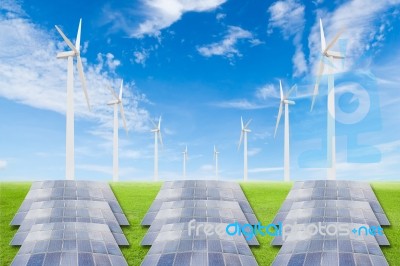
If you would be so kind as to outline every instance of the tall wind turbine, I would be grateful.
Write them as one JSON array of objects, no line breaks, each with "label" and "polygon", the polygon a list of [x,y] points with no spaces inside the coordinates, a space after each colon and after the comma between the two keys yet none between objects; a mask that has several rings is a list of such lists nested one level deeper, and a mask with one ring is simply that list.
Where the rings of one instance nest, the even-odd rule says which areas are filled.
[{"label": "tall wind turbine", "polygon": [[126,133],[128,133],[128,129],[127,129],[122,100],[123,82],[122,80],[119,93],[119,96],[117,96],[114,90],[110,87],[108,87],[112,94],[114,98],[115,99],[108,103],[108,105],[113,105],[114,109],[114,123],[113,150],[113,182],[115,182],[119,181],[119,177],[118,154],[118,135],[119,127],[118,112],[118,108],[119,106],[124,127],[126,131]]},{"label": "tall wind turbine", "polygon": [[74,180],[75,177],[74,168],[74,103],[73,73],[73,58],[76,57],[77,59],[77,69],[80,77],[81,83],[82,88],[85,95],[86,101],[90,111],[90,107],[89,100],[86,87],[86,83],[83,70],[82,61],[80,55],[81,21],[82,23],[82,19],[80,19],[76,40],[75,47],[72,43],[65,35],[58,26],[55,26],[57,30],[60,34],[68,46],[72,51],[61,52],[57,54],[57,59],[63,59],[67,58],[68,62],[67,73],[67,97],[66,120],[66,180]]},{"label": "tall wind turbine", "polygon": [[150,121],[154,124],[154,129],[151,130],[151,132],[154,132],[155,141],[154,144],[154,181],[158,181],[158,141],[160,141],[160,144],[163,145],[161,133],[160,129],[161,123],[161,117],[160,115],[157,126],[152,120]]},{"label": "tall wind turbine", "polygon": [[244,155],[244,181],[247,181],[248,179],[248,173],[247,154],[247,133],[251,132],[251,130],[247,128],[249,125],[251,121],[251,119],[244,125],[242,117],[241,118],[241,133],[239,142],[238,147],[238,151],[239,149],[243,139]]},{"label": "tall wind turbine", "polygon": [[187,146],[186,144],[185,150],[182,152],[183,156],[183,179],[186,179],[186,161],[188,158],[188,151]]},{"label": "tall wind turbine", "polygon": [[297,87],[297,85],[294,85],[284,96],[283,92],[281,80],[280,81],[280,102],[278,116],[277,118],[274,136],[275,139],[276,134],[279,124],[282,113],[282,109],[284,104],[285,112],[284,137],[284,181],[286,182],[290,181],[290,168],[289,137],[289,105],[292,105],[296,103],[293,101],[288,100],[288,99],[290,95]]},{"label": "tall wind turbine", "polygon": [[334,84],[333,63],[333,59],[344,59],[344,55],[340,52],[330,50],[333,46],[338,40],[340,36],[343,32],[343,30],[339,31],[330,43],[327,46],[326,44],[322,22],[320,18],[320,26],[321,48],[321,56],[316,83],[314,89],[311,111],[312,111],[318,91],[319,83],[322,75],[324,71],[325,63],[327,63],[328,67],[328,102],[327,106],[328,110],[327,115],[327,164],[328,162],[327,171],[327,179],[334,180],[336,179],[336,150],[335,115],[335,97]]},{"label": "tall wind turbine", "polygon": [[217,181],[218,179],[218,156],[219,152],[217,150],[215,144],[214,146],[214,152],[215,168],[215,175]]}]

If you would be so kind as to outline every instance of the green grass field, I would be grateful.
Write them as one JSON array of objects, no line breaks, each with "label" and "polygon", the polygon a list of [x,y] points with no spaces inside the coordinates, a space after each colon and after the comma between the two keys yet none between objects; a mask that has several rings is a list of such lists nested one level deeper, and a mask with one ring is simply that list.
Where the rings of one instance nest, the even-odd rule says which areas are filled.
[{"label": "green grass field", "polygon": [[[161,183],[130,182],[132,183],[118,183],[110,184],[128,219],[131,225],[123,228],[124,232],[131,246],[121,249],[124,255],[130,265],[139,265],[149,249],[140,246],[140,243],[147,230],[147,227],[142,227],[140,223],[155,197],[160,189]],[[30,183],[14,183],[4,182],[0,184],[0,263],[2,265],[9,265],[19,249],[19,247],[8,246],[17,229],[17,227],[11,227],[9,224],[30,188]],[[385,233],[389,239],[391,246],[381,248],[390,264],[391,265],[400,265],[400,183],[396,182],[390,183],[386,182],[371,184],[392,225],[384,228]],[[244,191],[258,218],[263,224],[267,224],[271,222],[280,207],[291,187],[291,184],[287,184],[275,182],[251,183],[241,184]],[[260,243],[260,247],[251,248],[260,266],[261,265],[270,265],[280,248],[270,246],[273,237],[257,237]]]}]

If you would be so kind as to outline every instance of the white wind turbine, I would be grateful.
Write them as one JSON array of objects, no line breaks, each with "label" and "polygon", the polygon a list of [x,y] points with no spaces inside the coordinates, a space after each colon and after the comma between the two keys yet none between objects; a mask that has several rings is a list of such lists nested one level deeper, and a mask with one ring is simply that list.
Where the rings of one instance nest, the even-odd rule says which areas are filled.
[{"label": "white wind turbine", "polygon": [[244,155],[244,181],[247,181],[248,179],[248,173],[247,154],[247,133],[251,132],[251,130],[247,128],[249,125],[251,121],[251,119],[244,125],[242,117],[241,118],[241,133],[239,142],[238,147],[238,151],[239,149],[243,139]]},{"label": "white wind turbine", "polygon": [[161,117],[160,115],[157,126],[152,120],[150,121],[154,124],[154,129],[151,130],[151,132],[154,132],[155,141],[154,144],[154,181],[158,181],[158,139],[160,142],[162,146],[163,144],[160,127],[161,125]]},{"label": "white wind turbine", "polygon": [[118,112],[118,108],[119,106],[124,127],[126,131],[128,134],[128,130],[126,124],[122,100],[123,82],[122,80],[119,93],[119,96],[117,96],[114,90],[110,87],[108,87],[112,94],[114,98],[115,99],[108,103],[108,105],[113,105],[114,109],[114,120],[113,129],[114,133],[113,140],[113,182],[115,182],[119,181],[119,177],[118,154],[118,135],[119,127]]},{"label": "white wind turbine", "polygon": [[320,18],[320,26],[321,48],[321,56],[316,83],[314,89],[311,111],[312,111],[318,91],[319,83],[322,75],[324,71],[325,64],[324,60],[328,60],[327,65],[328,63],[328,102],[327,106],[328,110],[327,115],[327,164],[328,162],[327,171],[327,179],[334,180],[336,179],[336,150],[335,115],[335,93],[334,88],[333,59],[344,59],[344,55],[340,52],[330,50],[333,46],[338,40],[340,36],[343,32],[343,30],[339,31],[330,43],[327,46],[326,44],[322,22]]},{"label": "white wind turbine", "polygon": [[280,102],[278,116],[277,118],[274,136],[275,139],[276,134],[279,124],[282,113],[282,109],[284,104],[285,112],[284,137],[284,181],[286,182],[290,181],[290,167],[289,138],[289,105],[292,105],[296,103],[293,101],[288,100],[288,99],[290,95],[297,87],[297,85],[294,85],[284,96],[282,86],[281,80],[280,82]]},{"label": "white wind turbine", "polygon": [[74,169],[74,105],[73,71],[73,58],[76,57],[77,59],[77,69],[80,77],[82,89],[83,89],[88,107],[90,111],[90,107],[89,100],[86,88],[86,83],[83,70],[82,61],[80,55],[81,21],[82,23],[82,19],[80,19],[76,40],[75,47],[72,43],[65,35],[58,26],[55,26],[57,30],[60,34],[68,46],[72,51],[61,52],[57,54],[57,59],[68,59],[67,76],[67,97],[66,120],[66,180],[74,180],[75,176]]},{"label": "white wind turbine", "polygon": [[186,177],[186,161],[188,158],[188,151],[187,146],[186,144],[185,150],[182,152],[183,156],[183,179],[187,178]]},{"label": "white wind turbine", "polygon": [[217,181],[218,179],[218,156],[219,152],[217,150],[215,144],[214,146],[214,152],[215,168],[215,175]]}]

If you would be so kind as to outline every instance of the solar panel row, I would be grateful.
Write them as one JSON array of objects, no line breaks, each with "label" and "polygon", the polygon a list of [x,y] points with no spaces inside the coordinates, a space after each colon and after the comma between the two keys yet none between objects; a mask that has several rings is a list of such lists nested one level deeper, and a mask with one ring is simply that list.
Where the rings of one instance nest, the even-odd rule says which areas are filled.
[{"label": "solar panel row", "polygon": [[[363,182],[347,181],[317,180],[313,181],[296,182],[281,207],[273,222],[274,224],[282,223],[282,231],[286,224],[286,233],[275,237],[271,245],[283,245],[272,265],[312,265],[388,265],[379,245],[390,245],[385,235],[377,232],[367,233],[367,229],[390,224],[369,184]],[[319,230],[323,227],[326,231],[316,231],[317,225]],[[334,229],[328,235],[328,228]],[[344,229],[347,233],[335,231]]]},{"label": "solar panel row", "polygon": [[23,203],[11,224],[16,224],[20,226],[10,245],[22,245],[11,265],[127,265],[118,245],[129,245],[127,240],[119,224],[129,224],[108,184],[104,183],[87,181],[54,181],[34,182]]},{"label": "solar panel row", "polygon": [[[233,182],[188,180],[180,181],[165,182],[142,222],[142,225],[151,225],[141,244],[146,245],[152,245],[142,264],[143,265],[258,265],[248,245],[260,245],[255,237],[247,241],[242,235],[230,236],[224,231],[228,224],[236,222],[240,224],[257,224],[257,219],[239,184]],[[217,227],[223,228],[218,235]],[[190,223],[194,228],[189,228]]]}]

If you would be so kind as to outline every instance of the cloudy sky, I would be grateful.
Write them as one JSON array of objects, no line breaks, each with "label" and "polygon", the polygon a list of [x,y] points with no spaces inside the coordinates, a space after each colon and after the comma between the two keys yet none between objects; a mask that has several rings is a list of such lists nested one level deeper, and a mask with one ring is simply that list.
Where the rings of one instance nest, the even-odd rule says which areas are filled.
[{"label": "cloudy sky", "polygon": [[400,0],[308,1],[284,0],[280,1],[192,0],[92,1],[81,5],[79,1],[28,1],[2,0],[0,7],[0,180],[64,179],[65,175],[66,60],[56,59],[56,53],[68,49],[53,25],[58,25],[71,40],[75,40],[79,19],[83,18],[81,48],[92,111],[88,111],[79,80],[75,72],[75,159],[77,179],[112,180],[112,107],[105,105],[112,97],[106,86],[117,88],[123,78],[125,86],[124,103],[129,131],[127,135],[120,127],[120,180],[151,180],[153,175],[153,137],[151,121],[161,116],[164,145],[160,151],[159,167],[161,180],[182,178],[182,151],[188,146],[187,178],[214,178],[213,144],[219,151],[220,175],[222,179],[239,180],[243,178],[243,149],[237,150],[240,133],[240,116],[246,121],[251,119],[249,141],[249,180],[283,180],[283,118],[274,139],[274,131],[279,105],[279,79],[286,91],[296,83],[299,89],[290,98],[297,103],[290,107],[291,149],[291,179],[296,180],[326,178],[326,150],[327,76],[323,75],[314,111],[310,112],[311,99],[320,52],[319,18],[323,21],[327,43],[342,29],[346,30],[332,50],[345,52],[346,60],[334,62],[337,120],[337,175],[338,179],[397,180],[400,172],[400,95],[398,67],[400,63]]}]

